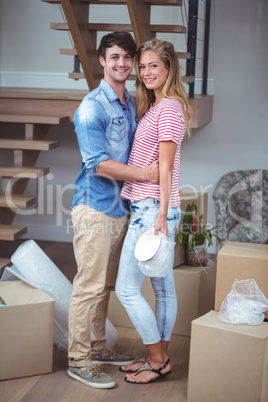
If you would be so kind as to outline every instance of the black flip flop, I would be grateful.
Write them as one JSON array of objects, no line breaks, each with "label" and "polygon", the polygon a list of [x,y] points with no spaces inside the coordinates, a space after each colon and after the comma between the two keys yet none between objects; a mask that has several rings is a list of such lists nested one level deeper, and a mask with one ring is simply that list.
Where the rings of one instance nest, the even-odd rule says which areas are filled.
[{"label": "black flip flop", "polygon": [[140,372],[145,371],[150,371],[158,374],[160,376],[145,383],[129,381],[127,378],[128,377],[125,377],[125,381],[132,384],[148,384],[152,382],[154,382],[159,379],[165,377],[171,373],[171,369],[169,372],[165,373],[162,374],[161,371],[163,369],[167,366],[170,361],[170,359],[169,359],[158,369],[153,369],[149,363],[150,362],[147,362],[134,374],[135,376],[139,374]]}]

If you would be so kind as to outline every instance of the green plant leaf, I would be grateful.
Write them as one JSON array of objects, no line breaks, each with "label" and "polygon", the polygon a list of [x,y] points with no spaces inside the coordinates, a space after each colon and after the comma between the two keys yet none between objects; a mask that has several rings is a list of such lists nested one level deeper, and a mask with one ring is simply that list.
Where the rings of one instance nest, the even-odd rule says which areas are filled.
[{"label": "green plant leaf", "polygon": [[194,209],[195,208],[197,208],[195,204],[196,204],[196,200],[194,200],[192,204],[188,204],[188,206],[186,208],[183,220],[183,223],[190,223],[192,221],[192,217]]},{"label": "green plant leaf", "polygon": [[220,237],[215,234],[214,235],[215,237],[221,246],[223,246],[224,245]]},{"label": "green plant leaf", "polygon": [[207,240],[209,244],[210,245],[208,246],[213,245],[212,236],[210,234],[206,234],[205,237]]},{"label": "green plant leaf", "polygon": [[188,250],[191,251],[193,247],[193,235],[191,234],[189,234],[188,243]]},{"label": "green plant leaf", "polygon": [[[203,216],[201,214],[198,218],[197,213],[196,199],[192,203],[187,205],[183,219],[183,223],[181,227],[180,232],[178,235],[178,241],[184,245],[190,251],[196,246],[200,246],[207,242],[208,242],[208,247],[213,245],[213,236],[222,246],[223,244],[221,238],[216,234],[212,232],[222,226],[216,226],[210,229],[207,229],[207,225],[204,224]],[[195,216],[199,219],[197,223],[193,222],[193,216]]]}]

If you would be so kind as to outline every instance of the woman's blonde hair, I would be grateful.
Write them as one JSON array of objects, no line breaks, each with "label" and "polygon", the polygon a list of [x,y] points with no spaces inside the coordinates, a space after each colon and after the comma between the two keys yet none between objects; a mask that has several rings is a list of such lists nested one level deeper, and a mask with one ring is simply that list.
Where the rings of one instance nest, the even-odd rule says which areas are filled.
[{"label": "woman's blonde hair", "polygon": [[188,102],[188,96],[182,81],[180,71],[180,67],[176,53],[172,44],[166,41],[157,39],[153,39],[142,44],[138,49],[135,59],[135,69],[137,74],[136,85],[137,115],[139,120],[141,118],[155,100],[154,90],[147,89],[140,76],[140,59],[142,52],[150,50],[154,51],[160,57],[169,73],[162,91],[165,98],[170,98],[177,99],[182,105],[184,111],[184,115],[186,123],[186,131],[189,136],[190,134],[190,122],[192,113],[192,109]]}]

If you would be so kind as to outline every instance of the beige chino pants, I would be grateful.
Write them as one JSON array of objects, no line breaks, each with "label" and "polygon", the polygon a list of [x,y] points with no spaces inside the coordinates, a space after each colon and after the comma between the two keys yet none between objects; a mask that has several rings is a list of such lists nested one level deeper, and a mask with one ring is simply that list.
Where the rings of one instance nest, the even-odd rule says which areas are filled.
[{"label": "beige chino pants", "polygon": [[73,367],[81,367],[86,366],[91,363],[91,354],[98,354],[102,353],[106,350],[105,325],[107,314],[110,291],[114,290],[118,268],[121,250],[128,225],[128,221],[127,217],[118,218],[108,216],[93,209],[85,205],[80,205],[72,208],[72,218],[74,229],[74,237],[73,241],[74,251],[77,267],[77,273],[73,282],[73,293],[70,301],[69,314],[69,338],[68,353],[69,365]]}]

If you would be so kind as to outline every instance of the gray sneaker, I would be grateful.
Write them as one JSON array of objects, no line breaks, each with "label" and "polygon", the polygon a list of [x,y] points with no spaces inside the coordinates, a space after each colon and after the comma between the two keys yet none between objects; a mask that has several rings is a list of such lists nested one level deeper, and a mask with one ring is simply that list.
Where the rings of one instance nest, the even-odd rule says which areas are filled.
[{"label": "gray sneaker", "polygon": [[136,360],[136,357],[131,355],[120,354],[114,349],[109,349],[106,355],[92,355],[91,358],[92,362],[95,363],[103,364],[118,365],[118,366],[131,364],[132,363]]},{"label": "gray sneaker", "polygon": [[85,384],[86,385],[96,388],[102,388],[102,389],[115,387],[115,381],[108,375],[100,371],[99,365],[91,363],[91,364],[86,367],[87,368],[83,370],[69,366],[68,371],[68,375],[74,379],[79,381]]}]

